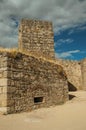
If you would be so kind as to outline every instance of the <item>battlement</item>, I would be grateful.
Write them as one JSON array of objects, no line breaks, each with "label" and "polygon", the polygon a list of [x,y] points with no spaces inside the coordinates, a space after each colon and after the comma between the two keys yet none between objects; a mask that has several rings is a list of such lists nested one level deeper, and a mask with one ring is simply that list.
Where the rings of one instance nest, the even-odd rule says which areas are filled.
[{"label": "battlement", "polygon": [[23,19],[20,24],[19,29],[19,49],[27,51],[31,53],[33,53],[39,56],[40,55],[44,57],[51,58],[49,59],[54,58],[55,58],[54,49],[54,37],[52,23],[47,21],[33,20],[27,20]]}]

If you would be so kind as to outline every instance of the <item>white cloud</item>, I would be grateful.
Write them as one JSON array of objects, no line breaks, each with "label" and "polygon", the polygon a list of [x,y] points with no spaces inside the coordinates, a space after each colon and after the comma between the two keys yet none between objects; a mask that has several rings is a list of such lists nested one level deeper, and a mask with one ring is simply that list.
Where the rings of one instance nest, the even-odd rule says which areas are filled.
[{"label": "white cloud", "polygon": [[86,26],[81,26],[83,27],[80,27],[76,30],[81,31],[82,31],[86,30]]},{"label": "white cloud", "polygon": [[[53,22],[54,26],[54,32],[60,33],[59,32],[60,30],[64,30],[70,28],[80,26],[85,23],[86,23],[86,0],[23,0],[25,1],[21,0],[0,0],[0,45],[8,46],[8,45],[16,43],[17,46],[17,40],[14,38],[17,38],[17,28],[16,23],[15,21],[19,22],[21,18],[27,18],[49,20]],[[6,37],[10,38],[5,43],[6,39]],[[11,40],[12,38],[13,39],[13,43]],[[3,43],[3,39],[5,39],[5,40]],[[9,42],[12,42],[10,44]],[[11,18],[13,17],[14,19]],[[10,34],[10,37],[9,36]]]},{"label": "white cloud", "polygon": [[77,27],[74,29],[70,29],[69,33],[67,34],[70,35],[76,32],[76,33],[81,31],[85,31],[86,29],[86,25],[83,26],[82,24],[81,26]]},{"label": "white cloud", "polygon": [[73,54],[80,53],[81,53],[80,50],[71,50],[73,51],[69,51],[60,53],[55,53],[55,57],[58,58],[66,58],[71,57],[69,58],[73,57]]},{"label": "white cloud", "polygon": [[59,45],[65,44],[69,44],[73,42],[75,40],[71,39],[67,38],[69,39],[60,39],[55,42],[55,47]]},{"label": "white cloud", "polygon": [[68,34],[69,35],[73,34],[74,33],[74,29],[71,29]]}]

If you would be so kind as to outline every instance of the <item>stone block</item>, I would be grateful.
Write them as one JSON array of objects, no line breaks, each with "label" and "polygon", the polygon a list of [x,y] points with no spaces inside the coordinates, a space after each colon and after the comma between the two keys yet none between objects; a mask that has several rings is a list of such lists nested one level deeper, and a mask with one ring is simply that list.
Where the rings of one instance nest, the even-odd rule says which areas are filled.
[{"label": "stone block", "polygon": [[7,78],[1,78],[0,81],[0,86],[7,86]]}]

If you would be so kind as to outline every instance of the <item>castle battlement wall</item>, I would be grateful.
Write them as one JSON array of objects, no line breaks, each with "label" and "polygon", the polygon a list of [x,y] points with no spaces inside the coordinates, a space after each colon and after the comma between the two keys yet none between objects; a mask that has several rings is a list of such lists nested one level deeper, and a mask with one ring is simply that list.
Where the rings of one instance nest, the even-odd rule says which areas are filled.
[{"label": "castle battlement wall", "polygon": [[62,66],[65,71],[67,75],[68,80],[69,90],[73,90],[71,91],[75,90],[78,90],[83,89],[82,80],[81,64],[79,61],[68,60],[58,59],[57,58],[56,63]]}]

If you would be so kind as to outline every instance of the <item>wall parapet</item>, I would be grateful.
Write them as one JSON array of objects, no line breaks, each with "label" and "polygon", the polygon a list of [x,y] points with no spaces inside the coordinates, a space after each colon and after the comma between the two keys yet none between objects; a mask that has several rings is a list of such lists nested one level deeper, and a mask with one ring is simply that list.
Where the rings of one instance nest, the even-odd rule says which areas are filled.
[{"label": "wall parapet", "polygon": [[71,90],[69,89],[73,90],[78,90],[83,89],[82,83],[82,79],[81,66],[80,61],[66,60],[61,59],[57,59],[56,62],[58,64],[62,66],[66,73],[68,79],[69,85],[71,88],[68,89]]}]

